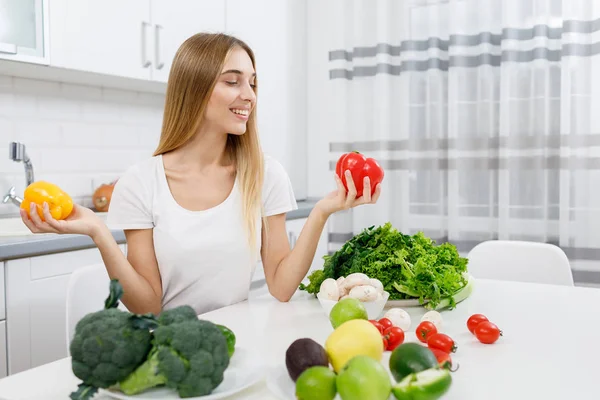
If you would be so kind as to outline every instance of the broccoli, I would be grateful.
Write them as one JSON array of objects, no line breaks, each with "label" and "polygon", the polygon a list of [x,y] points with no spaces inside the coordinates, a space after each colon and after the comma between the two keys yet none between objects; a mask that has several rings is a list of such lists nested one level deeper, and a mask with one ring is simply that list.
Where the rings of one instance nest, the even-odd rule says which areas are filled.
[{"label": "broccoli", "polygon": [[[221,330],[216,324],[205,320],[180,318],[183,320],[173,322],[165,310],[163,317],[163,322],[172,322],[167,325],[159,325],[153,332],[153,346],[146,361],[119,384],[119,389],[127,395],[133,395],[154,387],[163,385],[176,390],[181,398],[208,395],[223,381],[225,371],[229,364],[230,359],[226,339]],[[172,312],[171,316],[178,315],[185,318],[185,312],[178,314],[182,311]]]},{"label": "broccoli", "polygon": [[133,372],[140,365],[145,361],[152,347],[152,334],[149,328],[157,323],[149,316],[141,316],[117,309],[123,290],[117,279],[110,281],[110,294],[106,300],[104,309],[84,316],[76,325],[74,336],[69,346],[72,359],[72,370],[75,376],[82,380],[77,391],[71,393],[70,398],[74,400],[86,400],[94,396],[98,388],[107,388],[113,386]]},{"label": "broccoli", "polygon": [[198,319],[196,311],[192,307],[188,305],[184,305],[171,309],[165,310],[160,313],[158,317],[158,325],[169,325],[173,323],[181,322],[187,320],[196,320]]}]

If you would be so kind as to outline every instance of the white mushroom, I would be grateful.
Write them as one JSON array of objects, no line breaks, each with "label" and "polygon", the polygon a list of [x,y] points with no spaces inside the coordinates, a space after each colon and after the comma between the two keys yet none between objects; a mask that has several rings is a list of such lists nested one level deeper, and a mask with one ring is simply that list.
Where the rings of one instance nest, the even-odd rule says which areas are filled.
[{"label": "white mushroom", "polygon": [[411,319],[409,314],[404,310],[400,308],[391,308],[384,314],[384,318],[386,318],[390,320],[394,326],[398,326],[405,332],[409,330],[411,325]]},{"label": "white mushroom", "polygon": [[440,313],[434,310],[426,312],[421,319],[421,322],[426,321],[432,322],[436,327],[439,333],[440,331],[441,333],[443,319]]},{"label": "white mushroom", "polygon": [[349,293],[349,296],[357,299],[360,301],[366,302],[373,301],[377,299],[378,292],[373,286],[367,285],[360,285],[352,288]]},{"label": "white mushroom", "polygon": [[335,280],[331,278],[327,278],[321,283],[319,293],[325,299],[337,301],[339,298],[339,289]]},{"label": "white mushroom", "polygon": [[371,278],[370,280],[369,278],[369,284],[375,288],[380,294],[383,294],[384,290],[383,284],[379,280],[375,278]]},{"label": "white mushroom", "polygon": [[344,280],[342,284],[342,286],[348,291],[349,291],[356,286],[365,285],[369,285],[369,279],[367,275],[360,273],[355,273],[348,275]]},{"label": "white mushroom", "polygon": [[348,294],[348,292],[343,285],[344,279],[345,281],[345,277],[341,276],[343,277],[339,277],[336,282],[339,289],[339,297],[340,299]]}]

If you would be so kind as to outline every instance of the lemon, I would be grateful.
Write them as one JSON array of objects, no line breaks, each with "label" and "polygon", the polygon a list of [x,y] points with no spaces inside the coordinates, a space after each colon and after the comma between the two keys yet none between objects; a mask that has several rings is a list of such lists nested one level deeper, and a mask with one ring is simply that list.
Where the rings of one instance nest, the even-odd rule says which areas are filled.
[{"label": "lemon", "polygon": [[325,349],[335,372],[339,372],[349,360],[356,356],[361,355],[368,356],[379,362],[382,357],[384,349],[382,338],[378,329],[367,320],[359,319],[355,319],[342,324],[330,334],[325,343]]}]

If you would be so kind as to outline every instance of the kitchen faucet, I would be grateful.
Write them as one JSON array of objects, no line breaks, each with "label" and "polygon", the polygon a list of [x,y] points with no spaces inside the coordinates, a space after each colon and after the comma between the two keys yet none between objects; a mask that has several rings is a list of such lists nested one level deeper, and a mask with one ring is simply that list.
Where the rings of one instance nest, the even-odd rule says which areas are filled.
[{"label": "kitchen faucet", "polygon": [[[16,162],[23,162],[25,170],[26,178],[26,182],[27,186],[34,182],[34,176],[33,167],[29,157],[26,152],[26,148],[24,144],[17,142],[11,142],[9,146],[9,158]],[[15,187],[13,185],[9,190],[3,199],[3,203],[6,203],[10,201],[15,205],[20,206],[23,200],[23,199],[17,196],[16,195]]]}]

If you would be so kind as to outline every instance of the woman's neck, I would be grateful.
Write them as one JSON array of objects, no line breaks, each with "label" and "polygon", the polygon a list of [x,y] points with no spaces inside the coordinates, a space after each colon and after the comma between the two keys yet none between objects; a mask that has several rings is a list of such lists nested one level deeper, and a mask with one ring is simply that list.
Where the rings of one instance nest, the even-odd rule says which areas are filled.
[{"label": "woman's neck", "polygon": [[228,135],[224,133],[200,129],[191,140],[173,152],[178,164],[185,167],[200,171],[217,167],[226,167],[231,165],[230,156],[227,151],[227,139]]}]

